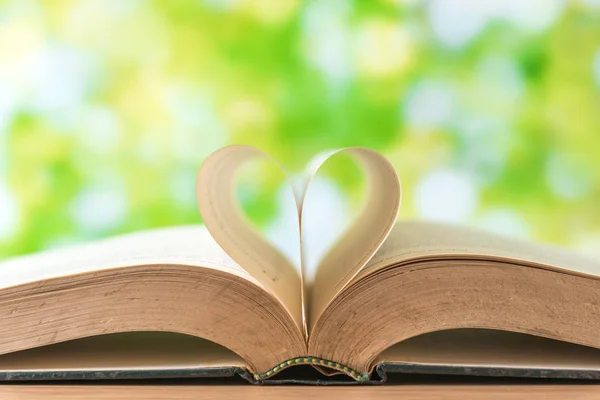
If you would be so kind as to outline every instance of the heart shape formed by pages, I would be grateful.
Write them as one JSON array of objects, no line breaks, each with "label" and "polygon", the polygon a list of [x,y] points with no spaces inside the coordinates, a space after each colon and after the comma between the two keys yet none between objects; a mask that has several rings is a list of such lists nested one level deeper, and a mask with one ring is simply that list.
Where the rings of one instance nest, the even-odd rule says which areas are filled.
[{"label": "heart shape formed by pages", "polygon": [[[386,158],[371,149],[356,147],[347,148],[320,154],[309,163],[303,184],[295,187],[283,167],[267,154],[252,146],[233,145],[223,148],[210,155],[204,162],[198,174],[197,187],[198,205],[205,224],[212,236],[228,255],[256,279],[271,293],[282,302],[306,334],[318,317],[335,295],[344,289],[368,262],[386,239],[396,220],[401,200],[401,186],[395,170]],[[313,283],[309,288],[304,279],[306,272],[301,260],[300,276],[291,262],[284,256],[247,221],[237,201],[234,184],[237,173],[244,164],[261,159],[276,163],[288,177],[288,182],[292,188],[298,212],[298,224],[301,254],[306,251],[302,247],[302,238],[305,233],[302,229],[303,204],[310,189],[311,179],[328,159],[337,154],[345,154],[355,159],[364,171],[367,185],[366,202],[360,213],[319,263]],[[311,303],[309,308],[306,301],[309,290]]]}]

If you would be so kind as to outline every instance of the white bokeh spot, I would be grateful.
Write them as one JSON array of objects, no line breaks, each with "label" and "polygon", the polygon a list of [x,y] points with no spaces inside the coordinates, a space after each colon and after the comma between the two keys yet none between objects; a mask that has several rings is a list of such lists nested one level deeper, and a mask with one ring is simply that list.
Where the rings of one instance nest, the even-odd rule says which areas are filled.
[{"label": "white bokeh spot", "polygon": [[276,203],[277,205],[277,214],[269,223],[265,229],[264,233],[267,238],[287,259],[291,261],[298,271],[300,270],[300,250],[299,245],[300,241],[298,225],[298,210],[294,198],[293,190],[286,181],[280,187],[277,193]]},{"label": "white bokeh spot", "polygon": [[587,195],[593,187],[593,177],[584,165],[580,165],[576,162],[558,154],[553,154],[549,159],[546,166],[546,179],[549,186],[553,193],[560,198],[568,200],[573,200],[581,198]]},{"label": "white bokeh spot", "polygon": [[95,187],[91,186],[84,189],[79,193],[72,205],[71,212],[73,218],[82,230],[92,232],[107,230],[117,226],[123,221],[126,216],[128,209],[126,194],[124,188],[116,186],[112,187]]},{"label": "white bokeh spot", "polygon": [[599,89],[600,87],[600,49],[598,49],[594,57],[592,65],[592,70],[595,81],[596,84]]},{"label": "white bokeh spot", "polygon": [[490,2],[493,6],[492,12],[496,15],[498,19],[504,18],[525,31],[534,33],[543,31],[551,26],[561,14],[565,5],[565,0],[529,0],[525,1],[521,0],[497,0]]},{"label": "white bokeh spot", "polygon": [[468,175],[460,171],[451,169],[440,169],[427,175],[417,184],[415,192],[415,205],[418,216],[424,220],[457,223],[464,222],[468,220],[478,205],[478,194],[472,178]]},{"label": "white bokeh spot", "polygon": [[29,100],[30,104],[40,113],[44,113],[50,118],[65,118],[64,114],[77,109],[83,102],[92,82],[93,64],[87,55],[72,48],[59,44],[52,44],[44,49],[28,68],[35,72],[35,77],[32,96]]},{"label": "white bokeh spot", "polygon": [[503,107],[495,112],[501,112],[506,106],[515,107],[523,92],[525,83],[517,65],[512,59],[504,56],[494,55],[485,58],[476,68],[476,80],[480,93],[478,98],[486,102],[482,105],[494,110],[494,107],[489,107],[490,104],[497,104]]},{"label": "white bokeh spot", "polygon": [[121,127],[118,119],[115,113],[111,109],[103,107],[93,107],[85,110],[82,117],[82,123],[81,130],[85,133],[83,137],[82,144],[87,147],[95,153],[109,153],[117,146]]},{"label": "white bokeh spot", "polygon": [[428,130],[443,127],[451,121],[455,111],[455,94],[451,86],[446,83],[426,80],[417,84],[409,93],[403,111],[405,120],[409,126],[418,130]]},{"label": "white bokeh spot", "polygon": [[307,273],[307,280],[311,281],[321,260],[341,235],[347,228],[352,219],[351,211],[345,195],[333,181],[323,176],[315,176],[311,181],[303,206],[303,242],[304,250],[303,255]]},{"label": "white bokeh spot", "polygon": [[486,212],[477,220],[476,225],[481,228],[491,232],[518,239],[529,239],[531,236],[531,230],[529,226],[522,216],[517,211],[506,208],[497,208]]},{"label": "white bokeh spot", "polygon": [[346,19],[349,9],[349,3],[343,0],[309,2],[303,16],[302,20],[304,43],[304,48],[308,61],[325,75],[328,81],[338,85],[344,83],[351,75],[349,28]]},{"label": "white bokeh spot", "polygon": [[486,1],[444,0],[433,0],[428,2],[426,11],[428,20],[434,35],[439,42],[444,45],[451,48],[459,48],[469,43],[486,28],[489,18],[489,6]]},{"label": "white bokeh spot", "polygon": [[459,48],[468,44],[484,31],[487,25],[492,22],[507,22],[517,27],[527,33],[538,33],[550,27],[562,13],[565,4],[565,0],[488,0],[484,1],[472,0],[433,0],[427,3],[427,17],[434,35],[441,44],[450,48]]},{"label": "white bokeh spot", "polygon": [[[316,176],[311,181],[307,196],[303,205],[303,229],[304,263],[307,274],[307,280],[311,281],[321,259],[348,226],[350,219],[350,213],[346,198],[337,185],[326,177]],[[298,267],[300,263],[299,250],[299,238],[297,214],[297,210],[294,200],[292,189],[285,185],[279,191],[277,201],[279,212],[266,230],[266,234],[270,241]]]},{"label": "white bokeh spot", "polygon": [[0,181],[0,239],[6,239],[12,237],[18,227],[19,221],[19,211],[17,202],[7,186]]}]

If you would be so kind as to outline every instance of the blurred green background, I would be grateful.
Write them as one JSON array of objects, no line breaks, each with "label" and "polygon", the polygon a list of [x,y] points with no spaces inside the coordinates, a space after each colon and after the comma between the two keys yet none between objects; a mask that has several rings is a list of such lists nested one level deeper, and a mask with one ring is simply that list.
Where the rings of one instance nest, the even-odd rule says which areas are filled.
[{"label": "blurred green background", "polygon": [[[203,159],[217,148],[232,143],[253,144],[269,152],[297,173],[317,151],[360,144],[380,151],[393,162],[403,182],[404,196],[400,217],[463,223],[511,235],[600,253],[600,1],[333,0],[206,0],[140,1],[134,0],[0,1],[0,258],[140,229],[201,221],[195,202],[195,174]],[[277,181],[258,173],[245,184],[253,193],[242,201],[258,221],[268,225],[281,214]],[[320,182],[325,200],[354,190],[357,182],[350,174],[335,170]]]}]

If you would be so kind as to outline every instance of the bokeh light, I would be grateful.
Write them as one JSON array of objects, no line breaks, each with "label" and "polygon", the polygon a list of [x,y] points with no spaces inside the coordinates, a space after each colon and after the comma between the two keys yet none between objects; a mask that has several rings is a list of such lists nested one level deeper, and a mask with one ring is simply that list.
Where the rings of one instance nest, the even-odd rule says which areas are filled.
[{"label": "bokeh light", "polygon": [[[414,218],[467,224],[521,238],[560,244],[600,255],[600,2],[591,0],[373,0],[310,0],[182,0],[168,1],[100,0],[54,1],[0,0],[0,258],[12,256],[152,227],[202,222],[195,205],[195,174],[205,156],[227,144],[253,144],[269,152],[297,174],[313,155],[327,149],[360,145],[380,151],[394,163],[405,187],[400,219]],[[250,183],[257,195],[244,204],[274,239],[292,207],[282,202],[281,187],[267,176]],[[343,170],[335,170],[319,179],[324,202],[356,197],[357,182]],[[343,219],[344,204],[326,214]]]}]

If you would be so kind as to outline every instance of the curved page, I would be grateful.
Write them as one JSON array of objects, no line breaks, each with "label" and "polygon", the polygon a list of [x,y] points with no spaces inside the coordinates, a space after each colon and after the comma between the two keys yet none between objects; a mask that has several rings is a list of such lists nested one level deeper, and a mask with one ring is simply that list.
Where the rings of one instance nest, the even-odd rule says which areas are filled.
[{"label": "curved page", "polygon": [[62,249],[58,249],[15,258],[0,262],[0,289],[36,281],[108,269],[141,265],[164,264],[196,265],[222,271],[239,276],[260,286],[256,279],[243,269],[222,250],[203,226],[189,226],[161,228],[128,234]]},{"label": "curved page", "polygon": [[562,248],[534,243],[529,243],[516,240],[503,236],[466,227],[427,222],[407,221],[396,224],[385,243],[355,280],[383,268],[412,259],[424,260],[434,258],[464,258],[489,260],[514,261],[520,264],[527,264],[553,270],[561,270],[572,274],[600,276],[600,261]]},{"label": "curved page", "polygon": [[257,280],[284,305],[301,330],[303,326],[302,295],[301,278],[291,262],[283,255],[254,228],[245,217],[237,201],[234,184],[238,172],[243,165],[251,161],[262,159],[274,162],[267,154],[251,146],[229,146],[216,151],[205,160],[198,174],[197,189],[197,198],[200,211],[207,228],[223,250]]},{"label": "curved page", "polygon": [[253,146],[236,146],[221,148],[206,159],[199,173],[197,186],[198,204],[206,226],[220,246],[238,263],[283,303],[298,324],[307,334],[307,327],[311,327],[326,306],[360,271],[383,243],[395,223],[401,201],[401,189],[398,177],[393,167],[385,157],[370,149],[357,147],[342,149],[320,154],[311,161],[305,173],[305,179],[299,191],[294,191],[298,211],[300,238],[311,233],[303,231],[302,219],[304,199],[310,195],[310,181],[328,159],[338,154],[345,154],[355,159],[364,170],[368,187],[366,201],[362,211],[347,231],[329,251],[320,263],[310,293],[310,318],[306,318],[306,304],[304,292],[308,291],[303,281],[306,274],[304,263],[306,249],[301,242],[301,273],[299,277],[292,264],[246,220],[236,200],[234,184],[237,173],[242,166],[248,162],[259,159],[274,160],[265,153]]},{"label": "curved page", "polygon": [[[334,155],[343,153],[355,159],[365,172],[367,188],[366,200],[360,213],[342,236],[319,263],[313,285],[310,291],[310,321],[309,326],[312,328],[323,311],[333,298],[344,289],[369,261],[384,242],[395,223],[399,210],[401,199],[401,187],[399,179],[394,168],[385,157],[375,151],[365,148],[355,147],[335,151],[315,162],[311,163],[311,176],[315,174],[326,161]],[[303,197],[310,196],[310,180],[309,180]],[[302,231],[303,236],[311,233]],[[302,247],[303,252],[309,250]]]}]

